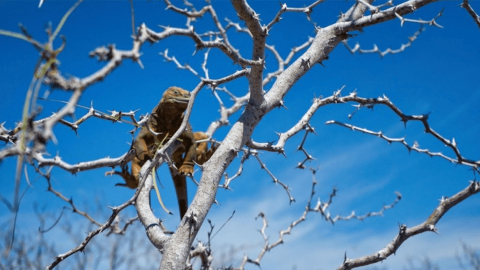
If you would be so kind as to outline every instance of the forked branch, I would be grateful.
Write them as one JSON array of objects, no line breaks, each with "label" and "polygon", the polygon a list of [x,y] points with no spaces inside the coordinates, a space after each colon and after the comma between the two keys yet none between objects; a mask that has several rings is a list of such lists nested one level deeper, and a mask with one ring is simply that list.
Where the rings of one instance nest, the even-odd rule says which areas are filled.
[{"label": "forked branch", "polygon": [[245,264],[250,263],[259,266],[264,255],[277,246],[284,243],[284,236],[290,234],[295,227],[306,220],[307,216],[310,212],[316,212],[321,214],[325,219],[333,224],[334,223],[339,220],[347,220],[355,218],[361,220],[370,217],[382,215],[385,210],[392,208],[396,205],[401,198],[401,195],[397,194],[397,199],[392,204],[385,206],[378,212],[371,212],[367,213],[362,216],[358,216],[353,212],[350,216],[346,217],[337,216],[336,218],[332,219],[327,209],[332,203],[337,190],[334,188],[332,193],[330,194],[328,202],[324,203],[320,203],[320,199],[316,207],[312,208],[311,205],[312,199],[315,194],[315,187],[317,183],[315,178],[316,170],[312,170],[312,190],[307,204],[303,213],[300,218],[292,222],[286,229],[279,232],[279,237],[275,242],[271,243],[269,241],[265,231],[268,225],[268,222],[264,213],[260,212],[257,218],[262,218],[263,224],[262,228],[260,231],[264,240],[264,245],[257,258],[253,259],[245,255],[239,267],[231,269],[240,270],[245,269]]},{"label": "forked branch", "polygon": [[425,232],[437,232],[436,225],[442,217],[447,212],[456,205],[465,200],[471,196],[480,192],[480,183],[472,180],[466,188],[449,198],[442,198],[439,205],[437,207],[427,219],[423,223],[408,229],[406,225],[400,225],[398,235],[384,248],[370,255],[369,255],[355,259],[349,259],[346,255],[343,264],[336,270],[347,270],[376,263],[384,260],[395,253],[400,246],[409,238],[418,234]]}]

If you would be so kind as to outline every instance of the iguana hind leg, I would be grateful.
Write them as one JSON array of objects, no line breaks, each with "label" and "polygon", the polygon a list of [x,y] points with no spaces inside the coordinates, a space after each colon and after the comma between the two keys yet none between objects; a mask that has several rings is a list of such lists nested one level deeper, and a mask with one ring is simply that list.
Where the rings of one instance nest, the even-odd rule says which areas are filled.
[{"label": "iguana hind leg", "polygon": [[205,133],[201,132],[194,132],[194,137],[197,142],[196,155],[196,163],[200,165],[202,165],[207,161],[208,161],[218,147],[218,145],[213,145],[209,150],[208,147],[208,142],[206,141],[202,142],[198,142],[198,141],[205,140],[209,138]]},{"label": "iguana hind leg", "polygon": [[[178,172],[174,169],[170,168],[170,172],[174,183],[179,207],[180,217],[182,219],[186,212],[188,208],[188,199],[186,177],[187,174]],[[206,162],[212,155],[216,151],[217,146],[213,146],[208,150],[208,142],[204,141],[196,144],[195,162],[200,165]],[[172,158],[174,163],[177,168],[181,165],[182,167],[187,166],[191,167],[192,171],[191,173],[193,174],[193,163],[185,162],[182,157],[183,151],[179,151],[174,153]],[[205,140],[209,138],[205,133],[201,132],[194,132],[194,137],[195,141]]]},{"label": "iguana hind leg", "polygon": [[107,172],[105,175],[113,175],[111,174],[119,175],[124,179],[125,183],[118,183],[114,186],[121,186],[128,187],[132,189],[136,189],[138,187],[140,170],[143,164],[141,164],[142,162],[136,157],[135,156],[131,163],[132,165],[132,170],[131,168],[132,173],[129,173],[128,168],[129,170],[128,165],[125,164],[120,172],[116,171]]},{"label": "iguana hind leg", "polygon": [[[185,162],[182,156],[185,150],[183,149],[173,154],[172,159],[175,165],[179,170],[170,168],[170,172],[174,183],[179,207],[180,217],[182,219],[188,208],[188,202],[186,176],[187,174],[193,174],[193,162]],[[125,183],[119,183],[115,186],[124,186],[133,189],[137,188],[139,183],[139,176],[141,168],[144,163],[136,155],[131,163],[131,173],[129,173],[127,165],[123,166],[121,172],[116,171],[107,173],[108,175],[115,174],[119,175],[124,179]],[[215,145],[208,149],[208,142],[203,142],[197,143],[195,151],[196,158],[194,159],[196,163],[201,165],[207,161],[213,154],[218,146]],[[209,138],[204,132],[197,132],[193,134],[195,141],[205,140]],[[143,153],[148,153],[148,151],[142,151],[144,147],[139,150]],[[179,169],[183,168],[183,170]]]}]

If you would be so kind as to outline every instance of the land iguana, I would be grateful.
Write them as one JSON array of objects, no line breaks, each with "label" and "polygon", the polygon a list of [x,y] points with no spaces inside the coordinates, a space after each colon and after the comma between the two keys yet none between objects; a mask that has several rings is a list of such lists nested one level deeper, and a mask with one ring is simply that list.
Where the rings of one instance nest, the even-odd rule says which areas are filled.
[{"label": "land iguana", "polygon": [[[131,166],[131,173],[128,172],[128,165],[123,166],[121,172],[108,172],[107,174],[117,174],[123,177],[125,183],[115,184],[119,186],[124,186],[134,189],[138,187],[140,170],[147,160],[152,160],[161,143],[166,143],[179,128],[184,118],[183,114],[187,107],[191,93],[178,87],[170,87],[164,93],[159,103],[153,110],[145,126],[143,126],[134,141],[132,147],[135,153]],[[188,203],[186,181],[186,176],[193,174],[194,161],[200,164],[204,164],[213,153],[215,148],[208,150],[208,142],[201,142],[197,144],[196,141],[208,139],[208,136],[202,132],[193,133],[190,124],[186,124],[188,125],[178,139],[182,142],[182,146],[173,153],[171,158],[178,171],[172,167],[170,170],[175,186],[180,213],[181,220],[186,212],[188,207]]]}]

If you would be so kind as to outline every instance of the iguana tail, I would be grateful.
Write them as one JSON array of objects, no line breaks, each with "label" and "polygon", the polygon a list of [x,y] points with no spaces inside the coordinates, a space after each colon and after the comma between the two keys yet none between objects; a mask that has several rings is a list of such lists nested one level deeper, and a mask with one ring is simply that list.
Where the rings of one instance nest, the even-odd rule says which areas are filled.
[{"label": "iguana tail", "polygon": [[178,174],[175,170],[175,169],[170,168],[170,172],[172,176],[175,187],[178,203],[180,214],[180,219],[182,219],[186,212],[188,208],[187,186],[186,180],[186,176],[184,175]]}]

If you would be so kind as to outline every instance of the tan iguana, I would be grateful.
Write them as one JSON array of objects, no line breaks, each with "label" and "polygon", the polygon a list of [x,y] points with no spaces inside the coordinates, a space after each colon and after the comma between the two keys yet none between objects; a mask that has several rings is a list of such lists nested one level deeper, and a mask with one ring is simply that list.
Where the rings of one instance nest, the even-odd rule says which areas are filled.
[{"label": "tan iguana", "polygon": [[[107,174],[117,174],[123,177],[125,183],[115,184],[119,186],[125,186],[134,189],[138,187],[140,170],[147,160],[152,160],[160,145],[167,142],[180,126],[184,118],[183,114],[187,107],[191,93],[178,87],[170,87],[164,93],[159,103],[153,110],[146,124],[140,131],[134,141],[132,147],[136,152],[131,164],[131,173],[128,172],[128,166],[124,166],[121,172],[108,172]],[[213,153],[216,148],[208,149],[208,142],[195,143],[196,141],[208,139],[208,136],[202,132],[193,133],[190,124],[186,124],[188,125],[178,139],[182,142],[182,146],[173,153],[171,158],[178,171],[172,168],[170,170],[175,186],[180,213],[181,220],[186,213],[188,206],[186,176],[193,174],[194,161],[199,164],[204,164]]]}]

